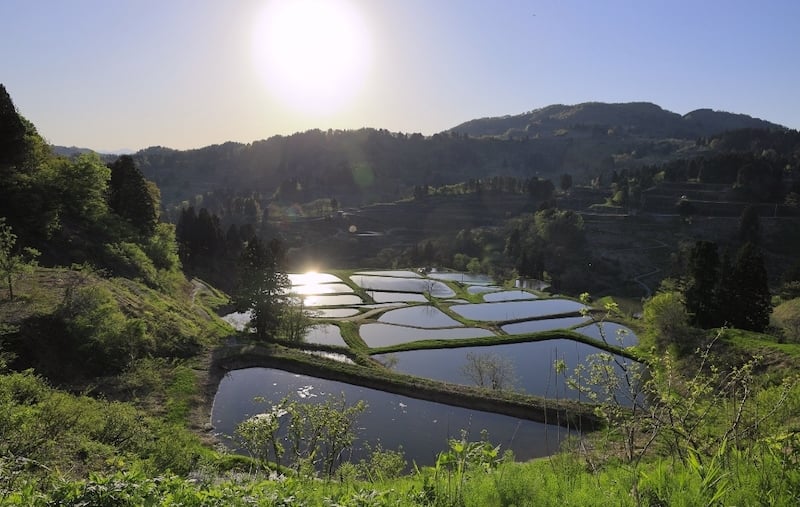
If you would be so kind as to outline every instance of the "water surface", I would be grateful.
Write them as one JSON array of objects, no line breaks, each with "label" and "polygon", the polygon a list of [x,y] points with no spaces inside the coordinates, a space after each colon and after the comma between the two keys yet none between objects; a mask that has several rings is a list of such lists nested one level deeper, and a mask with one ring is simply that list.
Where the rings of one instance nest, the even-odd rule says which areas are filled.
[{"label": "water surface", "polygon": [[515,290],[511,291],[505,291],[489,293],[484,295],[483,298],[485,302],[497,302],[518,300],[537,299],[537,296],[526,291],[520,290]]},{"label": "water surface", "polygon": [[415,272],[408,270],[375,270],[373,271],[360,271],[354,274],[358,275],[381,276],[388,277],[411,278],[421,278],[421,275]]},{"label": "water surface", "polygon": [[347,345],[342,336],[339,326],[332,324],[316,324],[309,330],[304,338],[304,342],[308,343],[346,347]]},{"label": "water surface", "polygon": [[[328,396],[339,396],[343,393],[349,405],[361,399],[367,402],[369,409],[358,418],[358,438],[351,459],[356,461],[365,457],[364,443],[374,446],[379,441],[385,450],[402,448],[409,463],[415,462],[421,466],[434,465],[436,454],[446,449],[448,438],[459,438],[461,429],[469,430],[471,440],[479,440],[481,430],[487,429],[491,443],[502,445],[500,450],[511,449],[518,460],[526,460],[551,454],[557,451],[560,443],[568,434],[565,429],[506,416],[430,402],[337,382],[265,368],[249,368],[229,372],[220,382],[212,409],[211,419],[216,431],[226,435],[233,435],[236,424],[251,416],[261,412],[287,395],[310,402],[318,402]],[[262,397],[267,401],[267,405],[254,402],[255,397]]]},{"label": "water surface", "polygon": [[540,299],[531,301],[517,301],[493,303],[483,303],[464,305],[454,305],[450,309],[467,319],[479,321],[502,321],[534,318],[580,311],[586,307],[580,303],[564,299]]},{"label": "water surface", "polygon": [[351,287],[343,283],[326,283],[322,284],[313,284],[293,286],[290,292],[300,295],[316,295],[327,294],[348,293],[352,293],[353,291]]},{"label": "water surface", "polygon": [[454,296],[455,292],[446,285],[440,281],[425,279],[397,278],[392,277],[365,275],[353,275],[350,279],[360,287],[367,290],[404,292],[429,293],[436,297],[445,298]]},{"label": "water surface", "polygon": [[427,302],[427,300],[423,294],[415,293],[394,292],[372,291],[368,291],[368,295],[373,298],[376,303],[403,302]]},{"label": "water surface", "polygon": [[289,273],[288,276],[290,282],[293,286],[302,285],[312,285],[328,283],[343,282],[340,278],[334,275],[326,273],[319,273],[309,272],[307,273]]},{"label": "water surface", "polygon": [[312,312],[313,316],[321,318],[344,318],[356,315],[360,313],[358,309],[350,308],[330,308],[326,309],[314,309]]},{"label": "water surface", "polygon": [[381,323],[370,323],[359,326],[359,334],[363,341],[370,347],[381,347],[427,339],[462,339],[489,336],[495,336],[491,331],[479,328],[470,328],[464,327],[441,329],[421,329]]},{"label": "water surface", "polygon": [[505,325],[500,328],[508,334],[520,334],[537,332],[558,329],[567,329],[587,322],[591,319],[587,317],[580,316],[576,317],[566,317],[562,318],[546,319],[527,321]]},{"label": "water surface", "polygon": [[[570,375],[579,364],[586,364],[587,356],[604,352],[602,350],[581,342],[565,339],[555,339],[533,342],[447,349],[419,350],[376,355],[372,356],[383,363],[389,354],[396,362],[394,369],[400,372],[441,381],[472,385],[476,385],[475,381],[463,371],[468,361],[468,354],[480,357],[494,355],[511,365],[516,381],[513,385],[528,394],[557,399],[580,399],[579,393],[567,387],[565,375],[556,373],[554,365],[557,360],[563,360]],[[620,362],[634,364],[631,360],[619,356],[615,356]],[[616,366],[614,370],[620,375],[620,369]]]},{"label": "water surface", "polygon": [[313,295],[304,297],[304,303],[306,307],[325,306],[345,306],[361,304],[364,301],[360,297],[354,294],[346,294],[344,295]]},{"label": "water surface", "polygon": [[487,285],[493,283],[493,279],[487,275],[456,272],[434,272],[427,273],[428,278],[449,281],[453,281],[473,285]]},{"label": "water surface", "polygon": [[461,326],[462,324],[443,313],[441,310],[429,305],[420,305],[410,307],[390,310],[380,316],[379,321],[385,323],[419,327],[426,328],[444,328],[448,327]]},{"label": "water surface", "polygon": [[638,338],[634,332],[625,326],[612,322],[600,322],[577,328],[576,327],[575,331],[600,341],[605,341],[609,344],[617,346],[626,347],[634,346],[638,344]]}]

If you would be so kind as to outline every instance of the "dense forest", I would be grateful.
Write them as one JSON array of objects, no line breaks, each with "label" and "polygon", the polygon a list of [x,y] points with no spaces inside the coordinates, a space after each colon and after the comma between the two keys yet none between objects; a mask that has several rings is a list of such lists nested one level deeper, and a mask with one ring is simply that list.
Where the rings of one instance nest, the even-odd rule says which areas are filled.
[{"label": "dense forest", "polygon": [[[310,132],[243,145],[232,143],[184,152],[154,147],[130,156],[57,155],[18,111],[4,87],[0,90],[0,505],[643,505],[796,504],[800,492],[799,454],[800,266],[796,261],[800,133],[783,129],[747,129],[665,141],[632,129],[623,133],[596,128],[582,141],[566,133],[549,139],[518,138],[515,131],[496,137],[446,133],[428,138],[382,131]],[[499,285],[530,277],[586,306],[581,318],[628,325],[639,334],[640,345],[624,350],[604,336],[603,352],[588,367],[570,372],[556,360],[553,375],[566,376],[587,402],[540,399],[496,386],[459,387],[402,375],[372,359],[351,322],[341,324],[347,347],[308,346],[301,339],[311,317],[287,295],[286,263],[320,251],[341,262],[343,277],[364,266],[387,268],[447,267],[491,274]],[[366,379],[373,385],[523,410],[540,406],[596,431],[578,431],[551,457],[520,464],[485,437],[467,434],[444,441],[433,466],[410,466],[400,450],[375,447],[362,461],[338,463],[338,454],[355,439],[353,418],[366,408],[362,402],[306,404],[288,399],[236,428],[238,454],[226,447],[210,433],[209,408],[220,376],[247,361],[261,361],[342,379]],[[253,333],[236,333],[216,312],[234,307],[252,312]],[[560,330],[497,338],[503,340],[580,339],[576,332]],[[658,264],[653,278],[630,276],[625,263]],[[344,352],[352,363],[336,363],[309,353]],[[717,201],[701,197],[722,191],[720,216],[704,215]],[[451,283],[457,299],[478,300],[463,284]],[[669,213],[647,211],[662,190]],[[279,419],[288,423],[286,447],[275,437]],[[713,123],[708,113],[699,111],[680,121]],[[620,367],[627,400],[618,399]],[[625,292],[639,289],[648,280],[646,297]],[[486,346],[484,337],[463,343]],[[381,205],[347,208],[384,199]],[[617,365],[614,354],[631,360]]]}]

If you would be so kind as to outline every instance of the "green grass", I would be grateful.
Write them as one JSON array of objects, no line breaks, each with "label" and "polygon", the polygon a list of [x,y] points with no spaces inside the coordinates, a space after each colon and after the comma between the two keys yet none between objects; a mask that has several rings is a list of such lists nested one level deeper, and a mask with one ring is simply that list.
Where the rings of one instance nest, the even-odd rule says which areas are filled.
[{"label": "green grass", "polygon": [[729,343],[740,349],[753,352],[760,350],[769,350],[778,352],[794,360],[800,360],[800,344],[792,343],[779,343],[771,336],[765,334],[736,329],[725,329],[721,337]]},{"label": "green grass", "polygon": [[[254,473],[232,476],[207,474],[191,480],[168,474],[154,478],[135,469],[94,475],[85,480],[55,482],[49,488],[24,482],[4,499],[7,504],[42,505],[50,504],[133,505],[219,505],[310,506],[327,505],[350,506],[461,506],[465,507],[536,506],[632,506],[759,505],[794,506],[800,493],[800,471],[785,458],[770,452],[770,446],[759,444],[745,450],[731,450],[704,464],[685,463],[664,458],[652,459],[635,468],[610,460],[594,470],[574,454],[562,454],[525,463],[504,462],[487,469],[467,465],[462,472],[444,467],[425,467],[400,478],[373,482],[350,480],[342,482],[289,476],[277,481]],[[711,468],[713,461],[722,467]]]},{"label": "green grass", "polygon": [[193,370],[186,366],[182,365],[174,368],[172,380],[166,390],[167,397],[166,404],[166,414],[165,418],[167,422],[183,426],[187,424],[193,401],[198,394],[198,390],[196,376]]}]

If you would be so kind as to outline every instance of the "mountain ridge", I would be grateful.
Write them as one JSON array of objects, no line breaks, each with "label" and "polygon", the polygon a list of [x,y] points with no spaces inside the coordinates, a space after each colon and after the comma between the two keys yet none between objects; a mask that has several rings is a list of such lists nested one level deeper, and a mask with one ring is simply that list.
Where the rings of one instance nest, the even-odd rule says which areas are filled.
[{"label": "mountain ridge", "polygon": [[648,102],[609,103],[603,102],[585,102],[573,105],[555,104],[518,114],[479,118],[466,121],[445,131],[479,137],[499,137],[506,138],[519,136],[542,137],[582,136],[588,132],[593,135],[601,134],[604,128],[607,135],[633,135],[641,137],[668,137],[686,139],[709,136],[726,131],[744,128],[775,129],[786,130],[784,126],[744,114],[713,110],[709,108],[697,109],[683,115],[667,110],[656,104]]}]

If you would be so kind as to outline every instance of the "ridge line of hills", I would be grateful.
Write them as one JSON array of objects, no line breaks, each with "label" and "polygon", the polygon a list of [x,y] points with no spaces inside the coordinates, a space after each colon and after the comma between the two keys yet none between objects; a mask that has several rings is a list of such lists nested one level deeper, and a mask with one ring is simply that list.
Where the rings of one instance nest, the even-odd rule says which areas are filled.
[{"label": "ridge line of hills", "polygon": [[[657,104],[646,102],[608,103],[604,102],[586,102],[572,105],[554,104],[522,113],[472,119],[445,130],[438,134],[464,134],[475,137],[493,137],[508,138],[519,137],[540,138],[569,136],[569,131],[590,131],[597,136],[597,129],[603,127],[617,135],[629,134],[646,137],[669,137],[681,139],[692,139],[710,136],[729,130],[736,130],[744,128],[790,130],[784,126],[745,114],[713,110],[709,108],[701,108],[682,115],[664,109]],[[259,140],[255,140],[250,143],[232,141],[195,148],[183,149],[173,149],[161,146],[152,146],[140,149],[100,150],[83,147],[53,145],[56,154],[69,156],[92,151],[105,155],[130,154],[142,152],[152,148],[160,148],[181,152],[192,151],[225,144],[246,145]],[[271,137],[290,137],[297,134],[270,136]],[[352,131],[374,130],[364,127]]]},{"label": "ridge line of hills", "polygon": [[558,130],[578,126],[588,129],[603,127],[610,129],[626,129],[625,133],[650,137],[668,137],[686,139],[709,136],[729,130],[747,128],[787,130],[784,126],[743,114],[718,111],[707,108],[698,109],[683,115],[666,110],[655,104],[647,102],[614,103],[586,102],[573,105],[555,104],[520,114],[491,117],[470,120],[445,131],[473,136],[494,136],[507,138],[513,136],[543,137],[565,135]]}]

